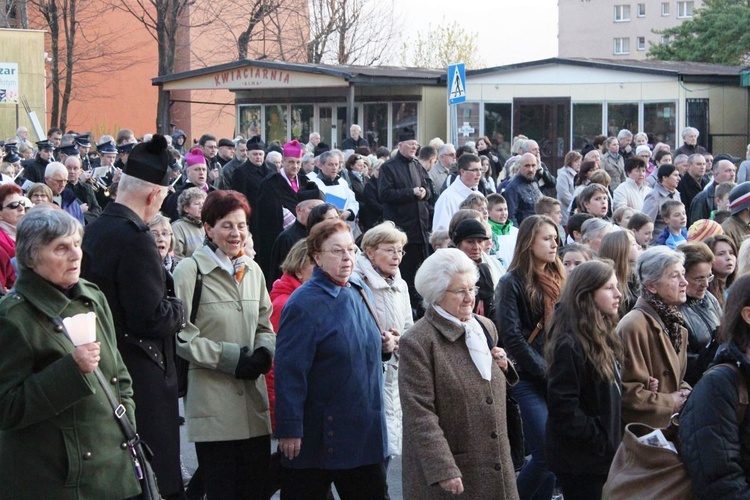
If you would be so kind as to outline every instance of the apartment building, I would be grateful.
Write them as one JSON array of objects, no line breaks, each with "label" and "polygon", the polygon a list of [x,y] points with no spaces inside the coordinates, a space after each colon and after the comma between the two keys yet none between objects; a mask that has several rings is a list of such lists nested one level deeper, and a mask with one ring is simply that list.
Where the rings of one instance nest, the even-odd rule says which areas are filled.
[{"label": "apartment building", "polygon": [[693,17],[695,10],[702,6],[702,0],[558,0],[559,16],[558,51],[560,57],[579,57],[617,59],[645,59],[650,46],[662,42],[662,36],[653,32],[678,25],[682,22]]}]

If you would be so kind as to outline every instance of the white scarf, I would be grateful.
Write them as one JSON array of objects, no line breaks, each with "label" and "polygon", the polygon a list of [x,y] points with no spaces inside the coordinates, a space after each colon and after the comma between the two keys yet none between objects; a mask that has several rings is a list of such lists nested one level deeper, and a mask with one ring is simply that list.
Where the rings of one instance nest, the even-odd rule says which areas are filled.
[{"label": "white scarf", "polygon": [[491,352],[487,344],[486,338],[482,327],[473,315],[465,322],[461,321],[456,317],[450,314],[438,305],[434,305],[435,311],[442,317],[455,324],[462,326],[465,332],[465,341],[473,362],[483,379],[489,381],[491,380],[491,371],[493,360]]}]

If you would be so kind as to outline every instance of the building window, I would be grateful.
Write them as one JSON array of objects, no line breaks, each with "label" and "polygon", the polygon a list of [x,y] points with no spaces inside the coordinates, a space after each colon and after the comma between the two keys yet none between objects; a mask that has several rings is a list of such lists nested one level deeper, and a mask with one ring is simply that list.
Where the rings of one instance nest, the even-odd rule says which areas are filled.
[{"label": "building window", "polygon": [[639,103],[610,103],[607,107],[607,136],[616,136],[620,130],[625,129],[632,131],[639,129],[638,125],[639,121]]},{"label": "building window", "polygon": [[669,36],[661,36],[660,41],[661,39],[661,44],[667,45],[670,41]]},{"label": "building window", "polygon": [[637,37],[637,50],[640,51],[644,51],[646,47],[646,44],[645,37]]},{"label": "building window", "polygon": [[[377,147],[384,146],[390,148],[388,140],[388,103],[367,103],[363,105],[363,122],[361,125],[363,130],[362,135],[368,142],[369,147],[373,152]],[[395,135],[394,140],[399,136]]]},{"label": "building window", "polygon": [[630,53],[630,46],[629,41],[631,40],[627,37],[622,38],[614,38],[614,55],[625,55]]},{"label": "building window", "polygon": [[678,1],[677,6],[678,10],[677,15],[678,18],[692,18],[693,16],[694,1]]},{"label": "building window", "polygon": [[296,139],[303,143],[309,142],[309,134],[314,128],[314,116],[313,105],[303,105],[293,104],[291,108],[291,139]]},{"label": "building window", "polygon": [[468,102],[456,105],[456,117],[457,121],[454,128],[457,132],[457,142],[456,146],[462,146],[469,141],[475,141],[480,132],[480,104],[476,102]]},{"label": "building window", "polygon": [[644,130],[648,130],[656,142],[663,142],[667,144],[675,144],[676,136],[676,102],[672,101],[668,102],[644,103],[643,108],[644,116],[643,120]]},{"label": "building window", "polygon": [[644,3],[641,3],[637,4],[637,16],[640,17],[645,17],[646,15],[646,4]]},{"label": "building window", "polygon": [[241,134],[248,138],[262,134],[261,119],[261,106],[257,105],[241,105],[239,115],[239,129]]},{"label": "building window", "polygon": [[662,2],[661,7],[661,15],[664,16],[669,16],[670,14],[670,6],[669,2]]},{"label": "building window", "polygon": [[511,128],[512,122],[512,104],[508,103],[484,103],[484,127],[482,134],[490,138],[491,141],[498,151],[509,154],[512,138],[512,132]]},{"label": "building window", "polygon": [[603,109],[602,104],[573,103],[573,149],[581,149],[588,144],[592,144],[595,137],[602,134],[602,127]]},{"label": "building window", "polygon": [[614,5],[614,22],[625,22],[630,21],[630,5]]},{"label": "building window", "polygon": [[279,141],[283,143],[287,141],[287,104],[283,104],[279,105],[265,105],[265,136],[264,140],[267,142],[274,141]]},{"label": "building window", "polygon": [[418,119],[417,114],[418,102],[392,102],[392,134],[394,144],[398,142],[398,138],[399,130],[405,127],[413,128],[418,137]]}]

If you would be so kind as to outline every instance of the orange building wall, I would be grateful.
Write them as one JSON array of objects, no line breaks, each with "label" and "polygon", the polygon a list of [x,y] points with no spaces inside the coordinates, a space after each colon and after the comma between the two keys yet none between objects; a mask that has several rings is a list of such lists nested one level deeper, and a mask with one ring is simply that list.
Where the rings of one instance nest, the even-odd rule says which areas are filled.
[{"label": "orange building wall", "polygon": [[[101,3],[100,8],[90,7],[96,14],[82,29],[90,35],[95,33],[108,40],[102,56],[96,62],[94,71],[76,77],[78,82],[69,106],[66,129],[80,132],[91,131],[96,139],[105,134],[115,134],[121,128],[131,128],[138,137],[155,131],[157,99],[157,89],[150,80],[158,75],[157,44],[143,25],[130,14]],[[212,12],[188,13],[182,30],[178,33],[175,72],[182,72],[236,60],[235,36],[245,24],[245,4],[231,0],[210,1]],[[235,137],[235,123],[234,93],[224,90],[211,91],[176,91],[172,93],[172,101],[194,101],[190,102],[174,102],[171,108],[171,121],[188,135],[188,140],[197,139],[203,133],[211,133],[219,137]],[[285,27],[281,43],[267,35],[267,39],[252,42],[248,58],[263,56],[272,60],[304,61],[304,45],[309,33],[306,0],[287,0],[288,8],[274,21]],[[47,98],[48,108],[53,101],[48,85]],[[206,25],[200,28],[189,28],[191,22]],[[45,124],[49,129],[51,116],[48,109]],[[33,24],[44,27],[40,20],[30,19]],[[46,46],[51,45],[48,33],[45,38]]]}]

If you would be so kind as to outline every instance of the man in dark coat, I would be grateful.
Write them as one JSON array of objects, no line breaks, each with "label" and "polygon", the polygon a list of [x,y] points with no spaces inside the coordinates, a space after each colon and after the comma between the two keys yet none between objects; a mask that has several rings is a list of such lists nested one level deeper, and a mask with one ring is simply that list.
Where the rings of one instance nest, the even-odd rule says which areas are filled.
[{"label": "man in dark coat", "polygon": [[65,162],[65,166],[68,171],[68,183],[65,189],[71,191],[75,196],[82,208],[85,224],[89,224],[98,218],[102,210],[98,203],[92,186],[84,181],[81,177],[82,169],[80,157],[76,156],[69,156]]},{"label": "man in dark coat", "polygon": [[51,141],[45,140],[37,142],[38,153],[34,159],[30,160],[26,160],[22,162],[22,166],[24,169],[22,176],[29,181],[33,183],[44,183],[44,177],[46,166],[52,161],[53,156],[54,146]]},{"label": "man in dark coat", "polygon": [[369,145],[368,141],[361,136],[362,130],[359,125],[353,124],[350,128],[350,137],[342,141],[340,148],[342,151],[349,150],[355,150],[360,147],[368,147]]},{"label": "man in dark coat", "polygon": [[413,310],[422,311],[421,298],[414,287],[414,279],[417,269],[430,253],[429,238],[431,226],[429,198],[431,194],[431,188],[426,179],[427,174],[416,158],[418,146],[413,129],[405,128],[399,132],[398,154],[383,164],[380,169],[378,184],[380,200],[382,204],[384,220],[391,220],[403,231],[407,234],[408,242],[404,248],[405,254],[400,265],[401,275],[408,285]]},{"label": "man in dark coat", "polygon": [[87,227],[83,242],[82,277],[97,284],[106,297],[112,312],[120,353],[132,377],[138,433],[154,452],[153,467],[158,478],[161,494],[165,497],[182,496],[183,488],[180,466],[180,447],[177,378],[175,367],[175,335],[185,326],[185,315],[182,301],[174,297],[171,277],[166,274],[154,240],[146,223],[156,215],[168,191],[170,157],[164,137],[156,134],[150,141],[135,146],[129,156],[119,187],[116,200],[108,205],[99,218]]},{"label": "man in dark coat", "polygon": [[266,176],[266,172],[264,168],[265,146],[259,135],[248,140],[247,145],[247,160],[235,170],[231,180],[231,189],[239,192],[245,195],[251,208],[251,228],[253,227],[252,222],[256,219],[255,212],[261,183]]},{"label": "man in dark coat", "polygon": [[208,194],[216,189],[208,183],[208,177],[209,173],[204,155],[201,152],[199,148],[194,148],[185,155],[186,166],[185,169],[186,182],[183,184],[167,197],[162,206],[161,212],[165,215],[169,217],[172,222],[176,221],[180,216],[178,208],[178,199],[181,193],[188,189],[195,187],[199,188]]},{"label": "man in dark coat", "polygon": [[542,195],[536,181],[537,163],[537,159],[535,155],[531,153],[525,153],[521,157],[516,175],[511,181],[503,194],[507,202],[509,218],[517,228],[519,227],[522,221],[527,217],[535,214],[535,205],[538,198]]},{"label": "man in dark coat", "polygon": [[[314,207],[323,203],[323,200],[319,198],[312,198],[310,199],[300,200],[295,209],[296,215],[296,219],[294,223],[279,234],[274,243],[271,252],[271,259],[269,269],[266,275],[267,279],[271,284],[282,276],[281,265],[286,258],[292,247],[300,240],[306,238],[308,233],[307,222],[309,214]],[[306,193],[312,193],[311,189]]]},{"label": "man in dark coat", "polygon": [[261,182],[256,209],[256,225],[253,235],[256,252],[255,259],[265,274],[269,291],[273,283],[271,268],[271,259],[273,246],[276,239],[283,230],[295,222],[296,207],[301,199],[320,198],[320,192],[317,186],[309,181],[307,177],[301,172],[301,159],[304,153],[304,145],[294,140],[285,144],[283,148],[283,163],[280,171],[267,177]]}]

